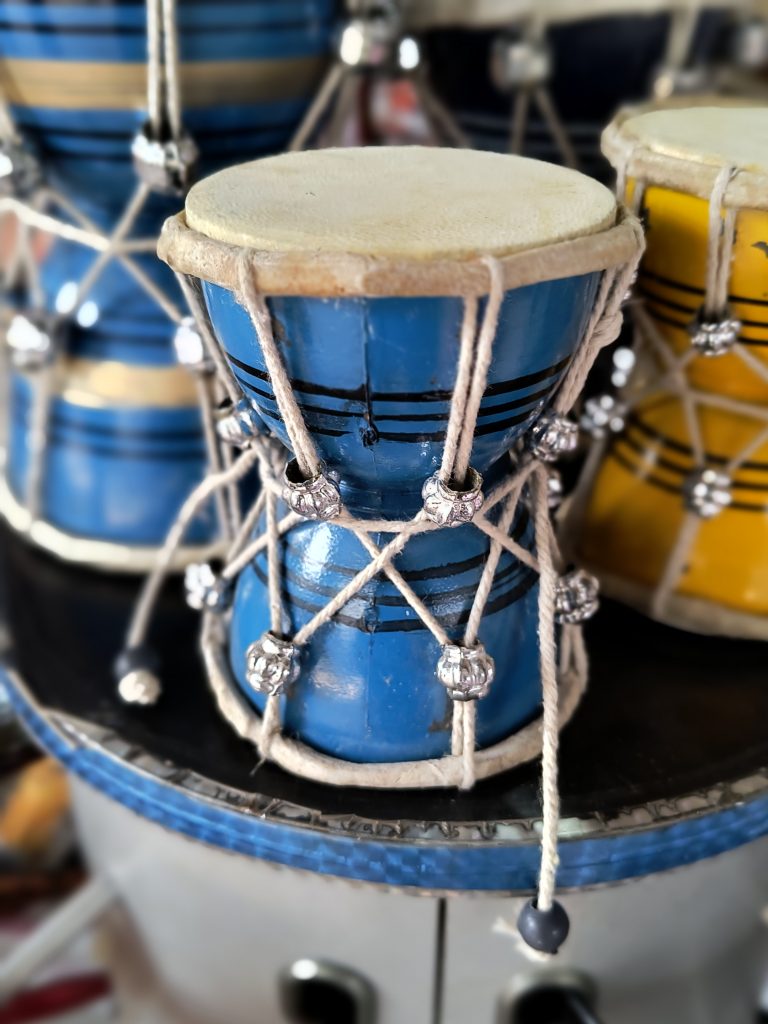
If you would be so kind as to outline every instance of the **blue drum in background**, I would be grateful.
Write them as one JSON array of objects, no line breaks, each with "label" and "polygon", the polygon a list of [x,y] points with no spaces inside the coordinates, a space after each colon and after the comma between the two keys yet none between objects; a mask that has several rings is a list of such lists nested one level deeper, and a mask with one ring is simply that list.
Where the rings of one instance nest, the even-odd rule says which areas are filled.
[{"label": "blue drum in background", "polygon": [[[56,391],[48,423],[39,519],[62,534],[53,549],[65,554],[69,540],[99,539],[123,547],[155,547],[161,543],[183,500],[205,474],[207,462],[195,384],[177,364],[172,342],[175,328],[166,308],[140,282],[144,277],[180,312],[184,306],[176,282],[150,249],[161,223],[179,204],[174,197],[153,192],[142,204],[128,237],[150,241],[143,251],[107,261],[82,297],[77,288],[88,275],[98,254],[78,240],[55,237],[40,266],[38,321],[54,318],[58,356]],[[143,3],[117,1],[97,4],[44,1],[0,4],[0,87],[20,133],[42,164],[46,186],[56,191],[46,208],[58,217],[109,235],[120,221],[139,184],[132,158],[132,142],[148,120],[148,12]],[[290,138],[324,72],[334,24],[335,0],[274,0],[221,4],[178,1],[175,11],[179,85],[184,125],[199,151],[199,173],[248,157],[279,151]],[[36,383],[33,373],[17,373],[13,384],[8,479],[10,504],[22,508],[28,499],[29,405]],[[210,511],[199,518],[189,537],[193,545],[214,540],[219,528]],[[119,383],[121,365],[128,369],[126,381]],[[78,386],[84,374],[90,379],[87,389]]]},{"label": "blue drum in background", "polygon": [[[600,153],[600,133],[621,105],[675,92],[713,92],[718,84],[712,67],[724,58],[736,26],[733,0],[707,0],[700,4],[630,0],[586,0],[570,5],[548,0],[511,4],[505,19],[504,5],[487,0],[446,1],[438,0],[409,0],[410,20],[420,32],[435,89],[455,113],[461,125],[478,148],[507,151],[514,131],[514,98],[520,88],[539,83],[546,88],[572,148],[579,170],[607,181],[612,171]],[[541,110],[534,101],[529,105],[521,153],[541,159],[563,162],[563,150]],[[667,67],[670,51],[676,51],[675,34],[684,35],[678,67]],[[542,38],[532,46],[525,40],[531,22],[543,27]],[[455,74],[459,53],[463,73]]]},{"label": "blue drum in background", "polygon": [[[415,516],[422,504],[422,485],[440,467],[457,369],[467,273],[480,266],[487,293],[487,273],[482,256],[505,256],[584,235],[604,239],[615,230],[616,207],[606,188],[572,171],[517,158],[455,150],[425,150],[414,147],[291,154],[228,169],[192,188],[184,215],[166,224],[159,252],[176,269],[202,280],[209,316],[237,381],[273,435],[290,445],[258,338],[239,297],[233,253],[254,249],[256,279],[268,300],[273,330],[295,398],[321,459],[338,482],[344,507],[357,518],[403,522]],[[302,649],[298,678],[283,701],[283,729],[315,749],[352,762],[399,762],[440,757],[450,749],[451,699],[434,674],[441,646],[395,586],[381,573],[364,586]],[[475,430],[471,464],[485,479],[485,493],[511,472],[509,451],[546,408],[582,337],[603,269],[586,260],[579,272],[518,287],[504,293],[491,364]],[[495,683],[478,705],[478,741],[481,747],[496,743],[536,716],[540,701],[537,573],[508,551],[499,560],[478,638],[497,664]],[[489,549],[489,538],[471,524],[417,535],[395,559],[394,566],[453,639],[463,635]],[[301,523],[281,538],[282,597],[289,635],[294,635],[371,560],[356,535],[331,521]],[[245,651],[270,627],[267,556],[259,552],[238,575],[228,641],[232,683],[259,710],[265,701],[249,684]],[[523,503],[509,532],[528,551],[534,550],[533,524]],[[379,549],[392,538],[386,531],[370,535]]]}]

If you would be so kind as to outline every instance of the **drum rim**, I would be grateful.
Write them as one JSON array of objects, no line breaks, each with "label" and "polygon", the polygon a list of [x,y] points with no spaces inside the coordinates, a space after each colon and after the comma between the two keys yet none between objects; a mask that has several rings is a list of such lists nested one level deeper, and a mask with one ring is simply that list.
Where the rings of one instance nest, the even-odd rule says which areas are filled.
[{"label": "drum rim", "polygon": [[[44,519],[34,519],[13,494],[4,470],[0,466],[0,516],[10,528],[40,549],[68,563],[81,565],[105,572],[118,572],[130,575],[143,575],[151,571],[156,564],[162,546],[134,545],[91,538],[70,534]],[[224,541],[215,541],[205,545],[191,545],[180,547],[176,552],[171,564],[172,571],[181,571],[191,563],[207,561],[220,557],[224,551]]]},{"label": "drum rim", "polygon": [[[428,261],[366,257],[354,254],[285,253],[251,250],[251,260],[258,287],[263,294],[323,298],[374,297],[485,296],[490,290],[489,268],[483,258]],[[619,202],[616,225],[598,232],[497,258],[505,290],[612,269],[624,265],[636,256],[640,247],[641,229],[638,219]],[[165,221],[158,244],[158,256],[176,272],[233,291],[238,291],[239,259],[244,247],[216,240],[189,227],[183,211]]]},{"label": "drum rim", "polygon": [[[0,663],[0,679],[7,686],[13,707],[27,731],[74,774],[117,803],[170,830],[230,852],[261,859],[292,869],[310,870],[349,881],[415,893],[471,893],[482,896],[531,890],[538,867],[538,818],[444,822],[427,820],[373,819],[352,814],[328,815],[319,809],[237,789],[157,756],[127,741],[114,730],[40,704],[12,665]],[[767,833],[768,768],[747,776],[664,801],[660,817],[658,800],[627,807],[610,819],[595,812],[561,822],[561,889],[578,889],[619,882],[692,863],[738,847]],[[737,832],[734,842],[692,855],[677,833],[694,829],[688,840],[713,835],[715,844],[722,839],[721,814],[736,813],[744,821],[730,824],[724,830]],[[646,865],[648,834],[666,839],[658,854],[665,863]],[[615,854],[595,846],[595,840],[617,845]],[[415,860],[403,854],[408,850],[419,851]],[[573,864],[566,864],[571,846],[575,856]],[[432,868],[438,884],[429,884]],[[620,854],[622,843],[632,846]],[[606,869],[605,877],[592,876]],[[469,869],[475,884],[464,873]]]},{"label": "drum rim", "polygon": [[[601,150],[617,171],[623,171],[629,178],[642,180],[647,186],[665,188],[709,201],[717,178],[726,164],[706,164],[687,158],[658,153],[628,136],[624,129],[627,122],[636,116],[665,109],[676,110],[685,109],[685,104],[676,104],[666,107],[654,104],[624,106],[601,134]],[[768,210],[768,172],[762,173],[740,169],[729,184],[723,206],[738,209]],[[763,109],[763,104],[746,102],[742,104],[723,104],[722,109],[741,105],[746,109]],[[693,109],[702,109],[702,105],[693,103]]]},{"label": "drum rim", "polygon": [[471,28],[478,30],[497,28],[513,27],[534,18],[541,19],[545,26],[576,23],[608,17],[655,16],[688,9],[692,11],[720,8],[735,10],[740,7],[740,0],[623,0],[589,0],[576,4],[569,0],[517,0],[480,0],[481,12],[468,19],[466,9],[466,0],[455,0],[447,4],[442,0],[439,7],[429,2],[425,13],[419,0],[410,0],[404,7],[403,17],[406,28],[425,31],[456,27]]}]

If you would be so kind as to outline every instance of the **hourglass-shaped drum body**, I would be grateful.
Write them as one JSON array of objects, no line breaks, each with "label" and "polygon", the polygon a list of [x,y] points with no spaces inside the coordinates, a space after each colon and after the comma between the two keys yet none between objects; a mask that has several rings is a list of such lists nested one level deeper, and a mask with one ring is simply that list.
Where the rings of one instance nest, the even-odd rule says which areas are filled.
[{"label": "hourglass-shaped drum body", "polygon": [[[420,295],[400,268],[400,281],[383,294],[289,294],[269,298],[274,336],[297,403],[320,456],[339,482],[343,506],[358,519],[410,520],[422,506],[422,483],[440,467],[458,364],[464,303],[460,293]],[[392,263],[392,236],[407,254],[421,245],[423,266],[440,259],[441,234],[462,233],[449,220],[433,227],[439,195],[465,219],[471,254],[481,253],[490,210],[506,220],[505,201],[519,209],[540,174],[544,190],[585,189],[578,215],[594,231],[613,221],[616,207],[603,187],[559,168],[489,154],[394,149],[387,151],[328,152],[268,160],[223,172],[194,188],[187,201],[187,225],[225,243],[247,239],[230,218],[242,203],[240,221],[248,224],[248,195],[258,196],[270,222],[263,232],[254,228],[247,240],[255,250],[264,246],[273,225],[275,250],[300,231],[310,264],[312,251],[354,244],[375,262]],[[283,703],[283,728],[317,749],[348,761],[389,762],[439,757],[450,749],[451,698],[436,676],[440,645],[390,580],[380,573],[313,635],[301,652],[298,678]],[[475,428],[471,464],[485,478],[485,493],[511,472],[509,450],[543,411],[565,373],[592,310],[601,273],[593,271],[507,290],[501,305],[490,368]],[[478,703],[478,743],[487,747],[535,717],[540,699],[537,624],[538,575],[507,551],[499,560],[478,638],[495,660],[496,677],[489,694]],[[489,549],[488,536],[469,524],[420,534],[410,540],[392,563],[455,642],[460,644]],[[357,536],[332,522],[306,521],[281,538],[282,598],[289,636],[310,621],[371,559]],[[269,431],[290,445],[255,329],[231,287],[202,280],[210,318],[235,375]],[[260,709],[265,701],[246,681],[246,649],[270,626],[267,557],[262,552],[251,561],[238,577],[229,632],[229,664],[243,694]],[[533,523],[523,502],[509,531],[528,552],[534,549]],[[536,211],[534,234],[568,229]],[[529,225],[507,238],[508,245],[525,244]],[[369,535],[379,549],[393,536],[384,532]],[[286,201],[293,190],[299,209],[293,219]],[[540,200],[565,211],[559,200]],[[319,192],[317,209],[306,210]]]},{"label": "hourglass-shaped drum body", "polygon": [[[206,456],[195,382],[176,362],[172,341],[175,328],[166,308],[141,284],[145,279],[183,313],[182,297],[171,274],[156,258],[150,242],[179,201],[174,196],[153,194],[142,205],[127,237],[148,240],[147,250],[107,261],[81,296],[77,286],[88,278],[99,253],[75,240],[53,239],[41,263],[38,302],[63,322],[56,382],[46,429],[40,518],[67,534],[132,546],[160,544],[185,497],[205,473]],[[51,212],[109,236],[119,223],[139,184],[132,160],[131,143],[148,118],[147,11],[143,3],[65,4],[44,1],[11,5],[0,34],[0,82],[20,133],[42,161],[47,184],[62,196]],[[202,173],[244,157],[277,151],[287,143],[323,73],[330,45],[334,7],[332,0],[224,5],[178,1],[176,16],[183,123],[199,150]],[[25,504],[32,461],[35,377],[15,373],[7,480],[17,502]],[[194,523],[187,540],[195,545],[212,539],[217,527],[209,510]]]},{"label": "hourglass-shaped drum body", "polygon": [[[635,150],[638,162],[629,189],[643,188],[642,205],[648,228],[648,246],[641,265],[634,301],[644,356],[626,394],[632,405],[623,430],[609,442],[592,484],[577,551],[617,595],[683,628],[766,637],[768,633],[768,564],[760,555],[768,543],[768,444],[765,433],[768,416],[768,265],[765,248],[768,226],[768,111],[751,106],[652,111],[619,118],[604,137],[609,156],[618,163]],[[729,177],[724,205],[731,209],[736,232],[727,260],[727,297],[716,314],[704,315],[710,253],[710,201],[718,176]],[[681,362],[677,383],[668,377],[671,359]],[[677,554],[684,531],[693,534],[684,556]],[[676,565],[669,592],[659,597],[659,588]],[[712,321],[716,334],[701,331],[701,318]],[[714,222],[719,234],[725,211],[716,209]]]}]

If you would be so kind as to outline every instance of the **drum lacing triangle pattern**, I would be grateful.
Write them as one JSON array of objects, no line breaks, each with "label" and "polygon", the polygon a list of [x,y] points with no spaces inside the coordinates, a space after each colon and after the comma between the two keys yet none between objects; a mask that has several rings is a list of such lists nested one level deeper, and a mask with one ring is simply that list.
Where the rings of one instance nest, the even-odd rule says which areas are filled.
[{"label": "drum lacing triangle pattern", "polygon": [[[680,499],[686,512],[650,600],[650,614],[662,618],[686,571],[702,523],[730,506],[732,478],[768,440],[768,407],[696,387],[685,374],[695,360],[732,352],[760,382],[768,384],[768,368],[738,337],[741,324],[728,313],[729,286],[738,211],[728,200],[728,192],[739,171],[727,165],[717,174],[709,201],[707,267],[703,308],[688,328],[692,336],[691,346],[678,353],[659,330],[642,298],[630,301],[635,331],[636,368],[641,369],[650,361],[659,368],[659,375],[643,382],[641,373],[634,373],[617,396],[622,415],[616,419],[620,430],[627,414],[655,398],[679,400],[694,469],[683,482]],[[705,408],[731,413],[755,423],[754,434],[736,454],[713,469],[703,439],[700,415]],[[568,549],[577,550],[582,524],[600,465],[611,442],[611,430],[598,432],[572,503],[567,525]],[[618,174],[617,189],[624,195],[633,148],[628,147]],[[639,212],[647,188],[653,181],[634,180],[633,208]]]},{"label": "drum lacing triangle pattern", "polygon": [[[281,444],[254,432],[231,468],[209,477],[186,502],[138,601],[126,640],[126,651],[143,649],[153,608],[175,548],[199,508],[219,489],[230,487],[258,465],[263,490],[243,519],[216,584],[216,602],[204,603],[202,646],[211,683],[222,711],[239,732],[257,744],[261,755],[298,774],[323,782],[389,787],[472,786],[476,778],[497,772],[536,756],[541,749],[543,806],[541,875],[534,912],[553,914],[559,814],[557,767],[559,727],[571,713],[586,682],[586,659],[578,614],[564,621],[558,614],[562,562],[549,511],[549,468],[529,450],[521,450],[510,464],[510,475],[485,497],[470,521],[491,539],[487,560],[462,641],[463,649],[477,650],[477,635],[498,561],[505,549],[539,573],[539,623],[543,718],[492,750],[475,750],[476,700],[455,699],[451,755],[437,759],[394,764],[351,764],[323,755],[281,734],[280,701],[283,685],[270,692],[262,718],[245,707],[222,663],[223,629],[218,598],[259,551],[268,551],[271,632],[262,639],[262,649],[289,683],[299,650],[369,581],[384,572],[444,648],[456,645],[392,563],[416,534],[442,528],[422,510],[410,520],[358,520],[339,504],[332,523],[354,533],[372,560],[287,642],[283,635],[280,539],[303,519],[294,511],[278,519],[277,502],[286,493],[282,476],[287,456]],[[489,298],[479,326],[477,299],[465,297],[458,368],[440,476],[442,480],[462,479],[468,469],[480,400],[485,386],[503,293],[503,283],[497,262],[488,257]],[[239,263],[240,300],[249,313],[300,471],[310,477],[323,474],[324,468],[291,389],[289,378],[275,342],[268,306],[257,288],[251,254],[244,250]],[[553,400],[553,416],[565,418],[576,401],[598,351],[617,337],[622,323],[621,301],[636,270],[640,244],[637,257],[628,265],[605,270],[586,332]],[[517,506],[529,494],[534,511],[536,558],[508,535]],[[216,343],[199,293],[188,289],[201,334],[211,346]],[[369,536],[382,531],[394,537],[380,549]],[[216,363],[233,387],[232,373],[219,352]],[[498,506],[502,506],[498,526],[487,517]],[[555,626],[562,622],[559,665]],[[255,538],[250,535],[263,514],[265,525]],[[577,681],[569,692],[560,682],[571,677]]]},{"label": "drum lacing triangle pattern", "polygon": [[[41,517],[46,455],[51,409],[59,387],[59,367],[65,345],[59,336],[68,318],[76,314],[111,261],[117,262],[180,330],[188,319],[177,303],[142,268],[133,257],[156,252],[157,238],[131,238],[131,233],[156,189],[148,181],[140,180],[111,233],[105,233],[65,195],[45,183],[40,173],[33,177],[29,191],[0,197],[0,213],[16,216],[20,227],[13,255],[3,274],[3,287],[25,286],[31,299],[27,316],[19,317],[22,338],[39,337],[37,352],[30,352],[28,344],[18,352],[13,348],[14,332],[11,327],[3,351],[4,360],[24,360],[22,368],[34,372],[29,438],[30,461],[25,494],[26,513],[31,525]],[[167,136],[171,144],[179,148],[184,138],[181,111],[178,41],[176,23],[176,0],[148,0],[148,50],[147,83],[149,117],[147,131],[152,138]],[[34,233],[38,231],[91,249],[98,255],[66,300],[66,309],[55,314],[46,311],[39,270],[33,251]],[[214,424],[214,410],[220,401],[219,384],[202,357],[196,362],[186,362],[194,377],[201,410],[209,469],[213,474],[232,464],[231,449],[218,441]],[[11,182],[18,161],[34,159],[25,150],[7,105],[0,101],[0,139],[11,166]],[[224,537],[231,537],[233,516],[223,494],[216,497],[219,524]]]}]

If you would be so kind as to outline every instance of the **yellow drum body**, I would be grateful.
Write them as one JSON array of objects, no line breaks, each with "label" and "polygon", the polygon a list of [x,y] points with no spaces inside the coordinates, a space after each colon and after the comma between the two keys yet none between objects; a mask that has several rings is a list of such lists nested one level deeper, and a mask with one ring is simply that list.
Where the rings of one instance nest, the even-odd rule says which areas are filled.
[{"label": "yellow drum body", "polygon": [[[635,291],[639,353],[636,373],[623,397],[628,407],[622,432],[596,444],[571,523],[576,530],[575,556],[600,576],[605,591],[668,623],[703,632],[768,638],[768,171],[764,196],[736,208],[735,239],[730,263],[728,313],[741,323],[734,348],[714,357],[693,350],[689,328],[705,302],[710,224],[709,192],[722,166],[762,174],[761,131],[768,140],[768,111],[738,109],[748,127],[753,118],[757,155],[754,163],[742,162],[744,144],[718,162],[721,131],[730,112],[666,111],[664,117],[677,119],[682,142],[677,145],[674,119],[660,126],[668,132],[657,151],[654,138],[639,131],[645,149],[641,157],[630,156],[622,169],[629,177],[630,198],[641,179],[645,185],[641,205],[647,229],[647,247]],[[691,487],[698,474],[716,472],[713,486],[723,486],[721,509],[709,517],[691,501]],[[618,166],[634,151],[625,127],[650,116],[641,114],[622,123],[621,117],[605,135],[608,154]],[[698,163],[705,167],[705,177],[696,172],[696,155],[684,151],[699,118],[704,141]],[[663,376],[671,360],[683,360],[678,385]],[[690,194],[685,176],[685,159],[691,166]]]},{"label": "yellow drum body", "polygon": [[[647,228],[647,247],[637,287],[637,294],[660,334],[680,353],[691,347],[688,327],[703,303],[706,276],[709,206],[705,199],[650,185],[643,199],[644,220]],[[740,342],[767,367],[764,380],[736,354],[730,353],[714,358],[698,358],[688,367],[688,378],[693,386],[748,401],[768,402],[768,211],[745,210],[738,213],[730,283],[730,309],[735,318],[741,321]]]}]

